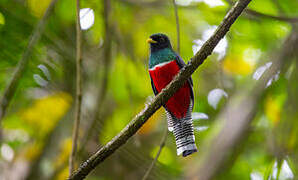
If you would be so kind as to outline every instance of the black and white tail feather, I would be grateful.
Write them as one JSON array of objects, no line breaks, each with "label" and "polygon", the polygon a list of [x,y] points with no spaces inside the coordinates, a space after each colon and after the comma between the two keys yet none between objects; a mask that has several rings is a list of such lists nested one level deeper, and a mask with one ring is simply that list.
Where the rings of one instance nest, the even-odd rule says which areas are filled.
[{"label": "black and white tail feather", "polygon": [[174,133],[176,143],[177,151],[177,155],[181,155],[182,153],[183,157],[185,157],[195,152],[197,152],[197,148],[195,144],[195,138],[194,134],[191,114],[193,106],[192,102],[190,102],[190,104],[189,108],[185,117],[181,119],[178,119],[174,116],[168,111],[166,110],[167,117],[168,123],[168,130]]}]

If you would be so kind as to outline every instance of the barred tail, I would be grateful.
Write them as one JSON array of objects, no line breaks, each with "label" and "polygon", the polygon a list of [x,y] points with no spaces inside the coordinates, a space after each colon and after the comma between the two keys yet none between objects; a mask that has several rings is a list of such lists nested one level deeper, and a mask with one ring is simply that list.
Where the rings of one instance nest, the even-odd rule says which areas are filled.
[{"label": "barred tail", "polygon": [[177,155],[178,155],[182,154],[184,158],[185,157],[195,152],[197,152],[197,148],[195,144],[195,138],[193,130],[193,126],[191,121],[187,121],[183,123],[177,123],[174,125],[173,132],[175,137],[177,149]]},{"label": "barred tail", "polygon": [[181,155],[182,153],[183,157],[185,157],[195,152],[197,152],[197,148],[195,144],[195,139],[193,127],[191,114],[193,107],[193,103],[191,102],[188,110],[186,114],[186,116],[181,119],[178,119],[174,116],[166,109],[167,118],[168,122],[168,130],[174,133],[177,149],[177,155]]},{"label": "barred tail", "polygon": [[171,133],[173,131],[174,127],[174,121],[170,113],[166,110],[167,120],[168,125],[168,129]]}]

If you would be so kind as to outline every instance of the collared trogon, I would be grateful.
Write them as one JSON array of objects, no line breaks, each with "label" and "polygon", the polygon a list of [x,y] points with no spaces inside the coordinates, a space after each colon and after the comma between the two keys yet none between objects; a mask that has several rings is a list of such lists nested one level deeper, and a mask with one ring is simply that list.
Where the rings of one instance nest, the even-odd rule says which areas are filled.
[{"label": "collared trogon", "polygon": [[[189,155],[197,151],[193,129],[192,119],[191,115],[193,108],[194,102],[193,83],[190,77],[187,82],[170,98],[164,106],[167,115],[168,123],[168,127],[169,131],[172,131],[175,137],[178,155],[182,154],[184,157]],[[149,70],[151,81],[152,88],[155,95],[156,95],[171,82],[173,78],[177,75],[180,70],[185,64],[181,57],[173,51],[169,38],[164,34],[158,33],[150,36],[150,37],[147,41],[150,45]]]}]

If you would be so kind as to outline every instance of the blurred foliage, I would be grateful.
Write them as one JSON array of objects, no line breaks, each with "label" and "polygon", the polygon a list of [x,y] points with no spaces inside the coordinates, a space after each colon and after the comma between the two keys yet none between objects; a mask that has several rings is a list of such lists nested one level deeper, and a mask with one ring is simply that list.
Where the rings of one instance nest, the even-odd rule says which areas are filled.
[{"label": "blurred foliage", "polygon": [[[40,179],[65,179],[68,175],[68,157],[71,147],[71,133],[73,122],[73,114],[75,82],[75,0],[59,0],[40,40],[34,48],[33,53],[3,122],[3,143],[0,149],[0,175],[22,179],[27,174],[38,172]],[[112,36],[111,50],[112,58],[109,66],[105,66],[104,47],[105,32],[102,1],[81,0],[81,8],[92,8],[95,17],[94,24],[90,29],[83,31],[83,110],[80,134],[79,152],[78,162],[84,160],[97,150],[99,146],[108,142],[136,115],[153,96],[148,71],[148,46],[145,41],[151,33],[164,32],[170,36],[174,50],[177,46],[176,27],[172,1],[144,0],[112,0],[109,23]],[[217,51],[193,74],[195,97],[194,112],[204,113],[209,119],[195,119],[196,141],[199,152],[187,158],[177,157],[173,136],[169,135],[158,162],[150,174],[149,179],[184,179],[192,169],[200,156],[200,147],[202,140],[208,135],[209,130],[201,130],[200,127],[213,128],[214,119],[224,107],[227,100],[237,89],[246,88],[256,81],[253,77],[259,68],[270,62],[279,51],[282,43],[292,30],[292,23],[254,16],[244,13],[234,24],[226,37],[227,45],[222,51]],[[229,162],[215,179],[279,179],[293,179],[297,179],[298,161],[298,116],[297,112],[298,88],[298,65],[296,57],[271,82],[259,103],[257,115],[254,119],[250,136],[238,146]],[[0,0],[0,91],[1,95],[25,49],[33,29],[45,11],[51,0]],[[95,170],[87,179],[140,179],[145,173],[158,150],[160,141],[166,122],[164,110],[160,109],[148,121],[136,135]],[[199,46],[196,42],[204,41],[213,30],[222,20],[229,8],[229,3],[222,1],[221,5],[214,5],[214,1],[177,0],[180,21],[181,37],[180,45],[182,58],[187,62],[194,54],[193,50]],[[298,0],[255,0],[249,5],[250,9],[270,15],[294,17],[298,17]],[[222,89],[228,96],[218,96],[215,108],[208,99],[209,93],[215,89]],[[104,100],[98,98],[103,90],[106,89]],[[101,87],[106,77],[108,82],[106,87]],[[108,68],[108,77],[102,72]],[[82,146],[84,137],[88,137],[86,143]],[[89,127],[95,117],[95,125]],[[104,101],[98,107],[98,101]]]},{"label": "blurred foliage", "polygon": [[228,73],[237,75],[248,75],[252,73],[253,67],[255,65],[249,64],[249,62],[244,61],[242,57],[226,57],[223,63],[223,69]]}]

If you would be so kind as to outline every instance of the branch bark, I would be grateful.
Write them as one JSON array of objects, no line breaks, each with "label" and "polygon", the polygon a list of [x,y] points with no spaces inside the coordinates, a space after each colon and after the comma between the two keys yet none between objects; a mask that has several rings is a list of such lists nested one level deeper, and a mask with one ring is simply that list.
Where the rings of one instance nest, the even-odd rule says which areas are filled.
[{"label": "branch bark", "polygon": [[68,179],[82,179],[86,177],[96,166],[102,162],[121,146],[132,136],[138,131],[141,127],[163,104],[167,102],[170,97],[180,88],[191,75],[204,61],[212,52],[215,47],[218,43],[225,35],[229,30],[231,26],[240,15],[245,8],[250,2],[252,0],[239,0],[235,5],[228,13],[225,17],[222,22],[218,27],[214,34],[206,41],[202,47],[192,59],[179,73],[167,87],[163,89],[161,93],[156,96],[153,101],[148,104],[124,129],[109,142],[99,150],[80,166],[78,170],[73,173]]},{"label": "branch bark", "polygon": [[69,159],[69,176],[73,172],[77,148],[78,140],[78,134],[81,116],[81,108],[82,98],[81,69],[82,65],[81,44],[81,34],[82,34],[80,26],[80,0],[76,0],[76,100],[75,119],[73,129],[72,150]]},{"label": "branch bark", "polygon": [[53,10],[55,5],[57,2],[57,0],[52,0],[41,20],[39,21],[32,34],[29,41],[28,45],[24,52],[22,57],[19,62],[14,72],[10,81],[6,87],[4,91],[4,93],[0,101],[0,124],[6,113],[8,107],[14,95],[20,80],[23,75],[24,72],[27,65],[32,52],[35,45],[38,41],[43,31],[47,21]]},{"label": "branch bark", "polygon": [[202,154],[200,158],[201,161],[198,168],[194,168],[196,172],[193,178],[203,180],[212,179],[215,174],[220,170],[224,163],[227,156],[240,141],[247,137],[250,124],[254,118],[256,113],[257,113],[258,103],[266,87],[267,83],[279,70],[283,68],[285,61],[289,59],[298,47],[298,31],[294,30],[284,43],[283,47],[280,53],[276,56],[270,69],[263,74],[261,79],[256,82],[252,88],[248,90],[241,89],[236,95],[231,98],[226,107],[215,121],[215,122],[219,122],[213,126],[217,127],[210,133],[210,137],[206,139],[201,149]]}]

